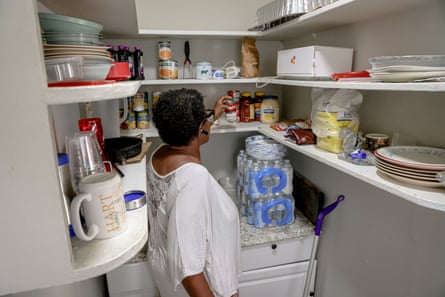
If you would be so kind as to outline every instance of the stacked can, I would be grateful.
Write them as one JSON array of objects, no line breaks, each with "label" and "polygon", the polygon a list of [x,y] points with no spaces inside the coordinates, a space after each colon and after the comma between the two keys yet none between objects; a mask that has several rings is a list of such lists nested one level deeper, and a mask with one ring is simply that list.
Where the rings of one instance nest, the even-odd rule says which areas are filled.
[{"label": "stacked can", "polygon": [[[127,98],[128,102],[128,114],[126,119],[121,125],[121,129],[127,130],[136,129],[148,129],[150,126],[149,110],[148,93],[144,92],[145,93],[138,93],[133,96]],[[124,113],[123,109],[120,109],[121,117]]]},{"label": "stacked can", "polygon": [[172,59],[171,45],[170,41],[158,41],[159,63],[159,79],[178,79],[178,62]]},{"label": "stacked can", "polygon": [[226,105],[225,111],[226,117],[227,122],[232,123],[239,122],[240,120],[240,94],[241,94],[239,90],[228,90],[228,95],[232,97],[232,102]]}]

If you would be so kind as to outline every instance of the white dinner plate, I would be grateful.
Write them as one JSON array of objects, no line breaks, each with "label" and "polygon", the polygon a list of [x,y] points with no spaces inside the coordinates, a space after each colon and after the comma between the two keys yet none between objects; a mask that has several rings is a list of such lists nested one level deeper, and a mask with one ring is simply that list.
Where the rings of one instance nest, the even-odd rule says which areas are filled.
[{"label": "white dinner plate", "polygon": [[75,45],[65,45],[49,44],[45,44],[44,46],[44,50],[49,49],[69,50],[75,49],[78,50],[106,50],[110,47],[106,46],[95,46]]},{"label": "white dinner plate", "polygon": [[378,165],[383,168],[386,169],[396,172],[396,173],[407,174],[414,177],[425,178],[435,180],[437,179],[437,175],[438,171],[422,172],[405,167],[400,167],[396,165],[389,163],[388,163],[383,160],[376,158],[375,159],[376,165]]},{"label": "white dinner plate", "polygon": [[367,70],[369,73],[390,72],[410,72],[429,71],[445,71],[445,67],[438,67],[426,66],[406,65],[392,65],[390,66],[374,68]]},{"label": "white dinner plate", "polygon": [[410,72],[373,72],[369,74],[372,78],[387,82],[407,82],[416,80],[425,79],[436,77],[441,77],[445,76],[445,71],[414,71]]},{"label": "white dinner plate", "polygon": [[408,178],[416,180],[426,181],[433,182],[439,182],[439,179],[435,177],[426,177],[415,175],[409,174],[411,173],[402,172],[395,170],[391,168],[387,167],[384,166],[379,163],[376,163],[376,168],[383,172]]},{"label": "white dinner plate", "polygon": [[91,52],[85,52],[72,51],[68,52],[54,52],[44,53],[44,56],[49,58],[50,56],[51,58],[56,56],[61,57],[65,57],[80,56],[85,55],[103,57],[109,57],[109,53]]},{"label": "white dinner plate", "polygon": [[403,182],[414,185],[418,186],[427,187],[435,187],[435,188],[439,187],[443,187],[445,186],[445,182],[440,183],[438,182],[434,182],[419,180],[408,178],[394,174],[383,171],[377,168],[377,171],[390,177]]},{"label": "white dinner plate", "polygon": [[414,168],[434,170],[441,171],[445,170],[445,149],[435,148],[430,147],[412,146],[389,146],[387,147],[380,148],[375,151],[376,156],[383,159],[388,162],[403,166]]}]

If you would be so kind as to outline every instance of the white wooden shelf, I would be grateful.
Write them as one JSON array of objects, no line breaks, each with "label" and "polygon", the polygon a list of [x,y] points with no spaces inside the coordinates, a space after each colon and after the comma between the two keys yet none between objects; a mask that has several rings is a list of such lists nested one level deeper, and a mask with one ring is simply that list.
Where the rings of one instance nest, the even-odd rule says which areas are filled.
[{"label": "white wooden shelf", "polygon": [[123,264],[128,261],[141,250],[147,241],[148,237],[147,208],[145,205],[144,207],[131,211],[127,211],[128,225],[128,229],[123,233],[115,237],[101,240],[83,241],[76,238],[72,239],[73,264],[76,280],[82,280],[106,273]]},{"label": "white wooden shelf", "polygon": [[[211,133],[214,134],[232,133],[253,132],[258,131],[259,122],[241,123],[237,123],[231,124],[224,121],[221,121],[219,125],[212,126]],[[160,137],[155,127],[151,127],[148,129],[142,129],[120,130],[121,136],[136,136],[142,134],[144,138],[153,138]]]},{"label": "white wooden shelf", "polygon": [[141,82],[141,86],[188,85],[204,85],[227,84],[255,84],[259,88],[270,84],[277,85],[303,87],[313,87],[326,88],[347,89],[385,91],[406,91],[429,92],[445,92],[445,82],[424,82],[410,83],[412,82],[400,83],[374,82],[367,82],[353,81],[341,82],[329,80],[291,79],[282,79],[275,77],[257,77],[259,78],[241,79],[213,79],[207,80],[187,79],[165,80],[145,80]]},{"label": "white wooden shelf", "polygon": [[89,86],[63,87],[49,87],[45,89],[44,97],[47,104],[60,104],[75,103],[88,102],[101,101],[105,100],[123,98],[134,95],[140,87],[142,81],[126,81],[122,82],[118,82],[109,84]]},{"label": "white wooden shelf", "polygon": [[445,82],[425,82],[409,83],[411,82],[401,83],[375,82],[362,82],[356,81],[342,82],[327,80],[310,80],[288,79],[281,79],[274,77],[263,77],[258,79],[257,83],[260,85],[263,84],[270,84],[291,86],[304,87],[336,88],[341,89],[371,90],[378,91],[409,91],[432,92],[445,92]]},{"label": "white wooden shelf", "polygon": [[246,79],[244,78],[240,78],[238,79],[210,79],[206,80],[198,79],[184,79],[162,80],[146,80],[142,81],[142,85],[151,86],[176,85],[195,85],[212,84],[210,85],[219,84],[250,84],[257,83],[259,79],[255,78]]},{"label": "white wooden shelf", "polygon": [[364,182],[381,189],[394,195],[407,200],[421,206],[441,211],[445,211],[445,188],[434,188],[418,187],[409,185],[378,173],[375,166],[362,166],[353,164],[343,160],[338,159],[336,154],[319,149],[312,145],[298,145],[287,140],[284,136],[284,132],[278,132],[266,126],[260,126],[259,132],[285,145],[292,150],[299,152],[311,158],[356,178]]}]

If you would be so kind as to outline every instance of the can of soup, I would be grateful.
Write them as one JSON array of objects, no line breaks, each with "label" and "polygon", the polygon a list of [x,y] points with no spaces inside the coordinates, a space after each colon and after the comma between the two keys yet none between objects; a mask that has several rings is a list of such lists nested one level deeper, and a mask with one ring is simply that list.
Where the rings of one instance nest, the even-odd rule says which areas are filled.
[{"label": "can of soup", "polygon": [[174,60],[166,60],[164,61],[160,61],[159,64],[159,78],[162,79],[177,79],[178,77],[178,62]]},{"label": "can of soup", "polygon": [[160,41],[158,42],[159,60],[170,60],[172,56],[171,49],[171,45],[170,41]]}]

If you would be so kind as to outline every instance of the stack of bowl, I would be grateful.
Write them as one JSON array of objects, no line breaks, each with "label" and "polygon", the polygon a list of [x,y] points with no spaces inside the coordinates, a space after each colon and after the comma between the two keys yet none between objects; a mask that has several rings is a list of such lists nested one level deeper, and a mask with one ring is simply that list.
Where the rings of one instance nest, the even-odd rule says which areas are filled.
[{"label": "stack of bowl", "polygon": [[50,82],[83,81],[98,81],[105,80],[112,66],[112,61],[106,46],[99,46],[99,41],[102,37],[102,25],[83,19],[68,16],[39,12],[39,19],[42,32],[42,38],[44,45],[44,54],[48,80]]}]

